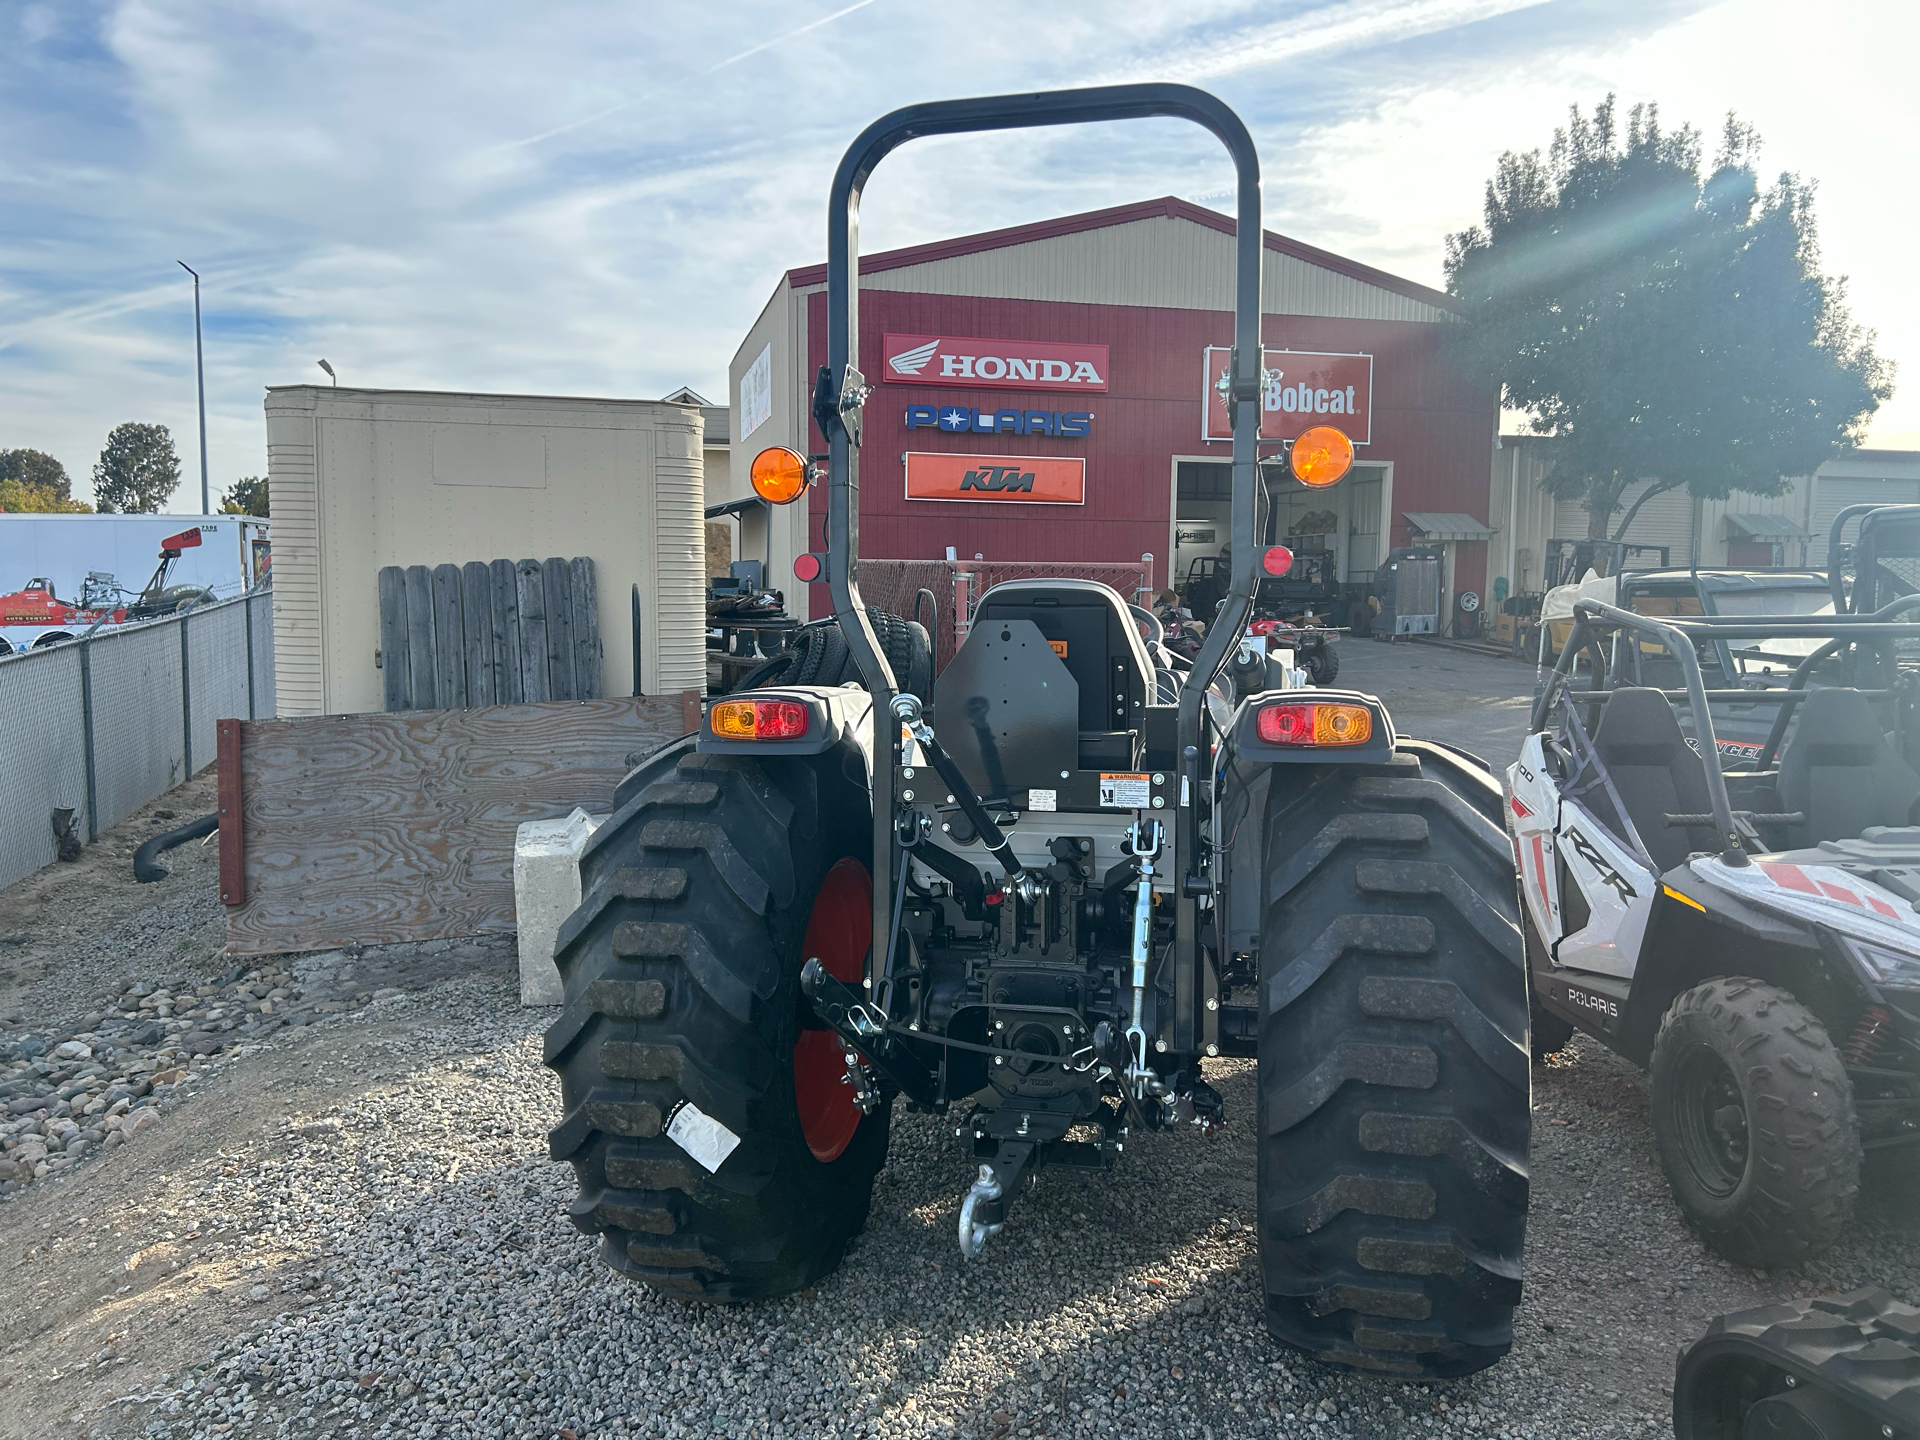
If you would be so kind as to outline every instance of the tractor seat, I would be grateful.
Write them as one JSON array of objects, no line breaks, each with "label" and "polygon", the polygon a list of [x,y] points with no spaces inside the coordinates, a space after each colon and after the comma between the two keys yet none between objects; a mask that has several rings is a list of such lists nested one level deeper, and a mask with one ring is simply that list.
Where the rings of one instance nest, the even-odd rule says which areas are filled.
[{"label": "tractor seat", "polygon": [[[1716,840],[1712,827],[1669,827],[1664,820],[1668,813],[1706,814],[1712,807],[1702,762],[1687,742],[1668,700],[1658,689],[1629,687],[1616,690],[1607,704],[1593,743],[1647,851],[1662,873],[1684,862],[1692,851],[1715,849]],[[1589,801],[1598,805],[1605,793],[1604,788],[1589,793]]]},{"label": "tractor seat", "polygon": [[994,587],[981,598],[973,623],[978,626],[1015,619],[1031,620],[1053,647],[1079,688],[1079,728],[1083,735],[1111,736],[1141,729],[1137,708],[1156,701],[1155,671],[1125,600],[1113,588],[1093,581],[1066,579],[1009,581]]},{"label": "tractor seat", "polygon": [[1783,810],[1807,814],[1808,823],[1791,831],[1796,847],[1856,838],[1870,826],[1908,826],[1916,798],[1920,796],[1920,775],[1890,746],[1869,703],[1856,690],[1821,687],[1802,704],[1793,739],[1782,753],[1778,789]]}]

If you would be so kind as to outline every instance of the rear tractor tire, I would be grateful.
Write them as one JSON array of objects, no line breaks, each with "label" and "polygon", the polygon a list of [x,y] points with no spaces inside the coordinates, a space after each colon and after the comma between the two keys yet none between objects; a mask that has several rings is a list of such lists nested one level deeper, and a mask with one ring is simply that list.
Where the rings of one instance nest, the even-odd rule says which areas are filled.
[{"label": "rear tractor tire", "polygon": [[1716,978],[1678,996],[1661,1023],[1648,1070],[1655,1143],[1677,1201],[1710,1247],[1740,1264],[1766,1269],[1795,1264],[1827,1248],[1845,1227],[1859,1186],[1862,1156],[1850,1081],[1822,1021],[1785,990],[1750,978]]},{"label": "rear tractor tire", "polygon": [[546,1035],[546,1060],[561,1076],[564,1118],[551,1134],[551,1155],[574,1165],[581,1191],[569,1214],[581,1231],[602,1236],[602,1258],[612,1269],[664,1293],[692,1300],[742,1302],[789,1294],[830,1272],[865,1222],[888,1140],[888,1112],[861,1115],[841,1078],[846,1067],[830,1032],[805,1025],[797,980],[805,958],[817,955],[837,977],[858,983],[871,932],[870,823],[865,793],[843,769],[841,756],[751,758],[697,754],[689,737],[655,752],[619,789],[624,803],[593,837],[582,860],[583,903],[560,931],[557,956],[566,1007]]},{"label": "rear tractor tire", "polygon": [[1268,1329],[1276,1339],[1327,1362],[1417,1379],[1461,1376],[1493,1364],[1511,1347],[1529,1190],[1530,1086],[1527,983],[1498,784],[1440,749],[1406,741],[1389,765],[1275,773],[1265,821],[1265,915],[1261,959],[1258,1199]]}]

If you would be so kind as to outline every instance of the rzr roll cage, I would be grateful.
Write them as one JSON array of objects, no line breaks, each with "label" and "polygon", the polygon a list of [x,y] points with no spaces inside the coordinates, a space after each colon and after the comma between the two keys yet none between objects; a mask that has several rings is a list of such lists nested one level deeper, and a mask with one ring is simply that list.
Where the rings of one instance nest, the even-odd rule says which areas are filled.
[{"label": "rzr roll cage", "polygon": [[[1753,769],[1766,770],[1778,753],[1795,706],[1808,696],[1808,682],[1818,665],[1852,644],[1920,639],[1920,622],[1895,620],[1895,616],[1920,607],[1920,593],[1901,597],[1879,611],[1865,615],[1791,616],[1770,619],[1740,616],[1648,617],[1597,601],[1583,599],[1574,605],[1574,622],[1554,668],[1535,703],[1529,729],[1536,733],[1547,730],[1555,704],[1587,705],[1586,733],[1597,731],[1601,709],[1615,692],[1600,635],[1627,632],[1653,639],[1681,666],[1685,689],[1661,691],[1669,701],[1686,701],[1694,718],[1695,736],[1711,800],[1713,824],[1723,841],[1722,861],[1734,865],[1748,864],[1745,836],[1730,803],[1710,706],[1713,701],[1778,705],[1778,712]],[[1695,646],[1704,642],[1782,638],[1826,640],[1797,664],[1785,687],[1706,689]],[[1593,673],[1590,688],[1571,689],[1574,666],[1583,653]],[[1856,692],[1868,699],[1898,698],[1899,690],[1861,688]]]},{"label": "rzr roll cage", "polygon": [[1224,603],[1179,691],[1177,733],[1180,797],[1174,820],[1181,874],[1177,885],[1175,991],[1171,1049],[1198,1050],[1201,1025],[1195,896],[1211,890],[1199,869],[1198,818],[1205,719],[1204,695],[1244,627],[1254,591],[1261,349],[1259,327],[1263,239],[1259,165],[1252,138],[1237,115],[1207,92],[1176,84],[1137,84],[929,103],[901,108],[874,122],[852,143],[837,169],[830,194],[827,273],[828,362],[817,375],[812,414],[828,441],[828,545],[826,575],[835,615],[867,689],[872,693],[873,934],[881,941],[869,958],[869,977],[890,975],[895,942],[894,757],[901,727],[892,707],[897,684],[864,608],[857,581],[860,416],[871,388],[858,368],[858,217],[863,187],[881,159],[909,140],[937,135],[1159,117],[1188,119],[1215,134],[1233,159],[1237,180],[1234,336],[1227,400],[1232,431],[1231,572]]}]

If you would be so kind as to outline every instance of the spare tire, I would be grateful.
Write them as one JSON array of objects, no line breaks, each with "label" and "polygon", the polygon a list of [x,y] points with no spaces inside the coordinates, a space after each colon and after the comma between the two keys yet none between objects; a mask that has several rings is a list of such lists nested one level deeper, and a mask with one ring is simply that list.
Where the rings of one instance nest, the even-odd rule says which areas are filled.
[{"label": "spare tire", "polygon": [[[783,651],[743,676],[735,689],[748,689],[779,685],[811,685],[831,687],[861,681],[858,666],[837,620],[829,619],[808,623],[792,633]],[[868,615],[881,651],[893,670],[897,687],[925,698],[931,693],[934,666],[931,640],[924,625],[869,606]]]}]

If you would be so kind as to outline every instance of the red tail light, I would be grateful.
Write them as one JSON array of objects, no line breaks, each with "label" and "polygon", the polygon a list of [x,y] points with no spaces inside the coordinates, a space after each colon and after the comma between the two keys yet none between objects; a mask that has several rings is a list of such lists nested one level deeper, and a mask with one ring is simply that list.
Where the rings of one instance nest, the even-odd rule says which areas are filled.
[{"label": "red tail light", "polygon": [[810,710],[804,703],[784,700],[760,700],[756,701],[727,701],[715,704],[710,711],[709,726],[715,737],[727,739],[762,740],[782,740],[803,738],[809,732]]},{"label": "red tail light", "polygon": [[1257,734],[1266,743],[1289,746],[1339,747],[1365,744],[1372,738],[1372,717],[1366,706],[1347,704],[1284,702],[1265,706],[1257,715]]}]

